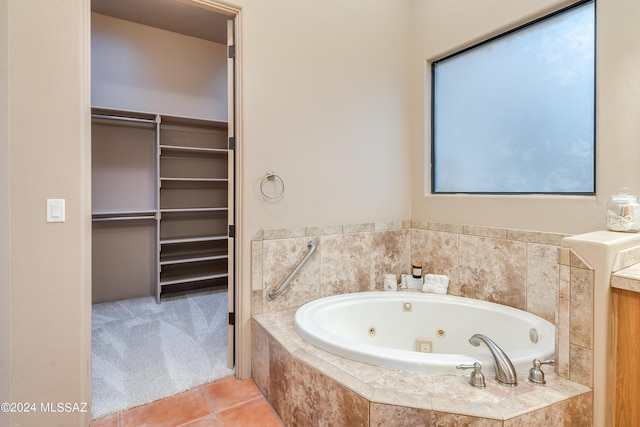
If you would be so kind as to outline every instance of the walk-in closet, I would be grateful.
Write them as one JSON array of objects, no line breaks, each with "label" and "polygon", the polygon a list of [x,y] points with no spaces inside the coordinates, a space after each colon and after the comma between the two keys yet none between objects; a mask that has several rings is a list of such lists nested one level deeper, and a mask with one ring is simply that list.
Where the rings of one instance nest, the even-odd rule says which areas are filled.
[{"label": "walk-in closet", "polygon": [[198,2],[175,0],[92,0],[92,314],[92,347],[94,418],[117,410],[142,404],[233,373],[233,360],[229,361],[227,324],[230,310],[232,247],[229,232],[233,219],[233,176],[234,164],[230,94],[230,52],[228,41],[234,24],[229,17]]},{"label": "walk-in closet", "polygon": [[228,154],[227,123],[181,117],[94,108],[92,116],[93,240],[93,302],[98,303],[151,295],[160,303],[163,296],[175,292],[222,286],[226,290],[228,275]]}]

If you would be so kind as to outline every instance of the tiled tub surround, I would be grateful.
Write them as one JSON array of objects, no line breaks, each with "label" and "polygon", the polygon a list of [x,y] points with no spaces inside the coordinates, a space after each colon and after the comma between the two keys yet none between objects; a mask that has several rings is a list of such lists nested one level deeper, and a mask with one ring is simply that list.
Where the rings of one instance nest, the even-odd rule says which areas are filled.
[{"label": "tiled tub surround", "polygon": [[521,426],[537,425],[554,426],[589,426],[591,418],[591,389],[558,376],[547,367],[545,376],[547,385],[536,385],[527,381],[527,372],[518,372],[519,384],[516,388],[501,386],[488,377],[485,389],[476,389],[468,384],[468,375],[439,375],[382,368],[345,359],[323,351],[307,343],[296,334],[292,326],[295,307],[254,316],[252,323],[253,354],[252,363],[253,378],[287,426],[316,426],[320,425],[343,426]]},{"label": "tiled tub surround", "polygon": [[[409,274],[412,262],[423,262],[423,273],[444,274],[450,278],[448,293],[507,305],[533,313],[551,322],[555,322],[558,285],[558,248],[565,235],[559,234],[414,221],[389,222],[263,230],[252,241],[252,286],[253,294],[252,313],[257,314],[297,306],[317,298],[336,294],[374,290],[381,290],[384,273]],[[307,242],[314,238],[318,244],[317,251],[284,294],[272,301],[265,299],[266,289],[278,287],[307,251]]]},{"label": "tiled tub surround", "polygon": [[[561,376],[588,387],[592,387],[591,353],[593,344],[589,334],[592,329],[592,302],[593,270],[569,249],[559,247],[565,235],[516,230],[414,221],[400,221],[336,226],[265,230],[258,234],[252,243],[252,264],[253,314],[271,314],[281,310],[291,309],[317,298],[342,293],[382,289],[382,280],[385,273],[408,274],[413,261],[424,262],[423,273],[445,274],[450,278],[449,293],[504,304],[531,312],[556,324],[558,344],[556,373]],[[318,242],[318,250],[287,290],[272,302],[265,299],[266,290],[280,284],[306,252],[307,242],[313,238]],[[254,362],[262,356],[255,354],[261,348],[254,338]],[[582,398],[581,402],[590,406],[591,399]],[[275,396],[274,385],[270,384],[271,393]],[[254,365],[254,377],[258,374]],[[268,390],[263,389],[270,399]]]}]

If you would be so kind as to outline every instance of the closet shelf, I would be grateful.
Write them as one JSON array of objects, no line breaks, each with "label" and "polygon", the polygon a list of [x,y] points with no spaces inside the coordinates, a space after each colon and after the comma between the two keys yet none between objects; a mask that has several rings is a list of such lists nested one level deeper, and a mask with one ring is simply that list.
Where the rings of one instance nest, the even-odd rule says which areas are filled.
[{"label": "closet shelf", "polygon": [[144,221],[151,220],[156,220],[155,215],[143,215],[141,216],[122,216],[100,217],[96,217],[92,218],[92,222],[111,221],[121,221],[144,220]]},{"label": "closet shelf", "polygon": [[228,178],[210,178],[188,177],[160,177],[161,182],[162,181],[185,182],[217,182],[226,183],[229,181]]},{"label": "closet shelf", "polygon": [[228,255],[224,254],[226,255],[221,255],[203,256],[187,258],[175,258],[163,260],[160,261],[160,265],[172,265],[190,263],[194,262],[209,261],[215,260],[228,259]]},{"label": "closet shelf", "polygon": [[228,239],[228,235],[222,235],[218,236],[205,236],[191,237],[179,238],[163,239],[159,241],[161,245],[177,244],[184,243],[191,243],[213,241],[224,240]]},{"label": "closet shelf", "polygon": [[92,211],[92,216],[96,217],[100,216],[133,215],[143,215],[154,214],[158,211],[155,209],[132,209],[130,210],[126,209],[124,210],[106,210]]},{"label": "closet shelf", "polygon": [[217,274],[198,276],[185,277],[165,280],[160,279],[160,286],[167,286],[177,284],[194,282],[214,279],[227,278],[229,274],[225,273],[220,273],[222,274]]},{"label": "closet shelf", "polygon": [[212,207],[208,208],[164,208],[160,210],[163,213],[173,213],[194,212],[209,212],[224,211],[228,211],[228,207]]},{"label": "closet shelf", "polygon": [[223,154],[229,153],[227,149],[214,148],[196,147],[183,146],[165,145],[160,145],[160,150],[175,151],[187,152],[206,153],[225,153]]}]

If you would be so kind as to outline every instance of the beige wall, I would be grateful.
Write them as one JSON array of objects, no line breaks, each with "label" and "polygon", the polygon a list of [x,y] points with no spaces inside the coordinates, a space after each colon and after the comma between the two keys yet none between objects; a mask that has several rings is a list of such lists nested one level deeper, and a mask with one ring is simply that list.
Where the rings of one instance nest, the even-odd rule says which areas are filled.
[{"label": "beige wall", "polygon": [[[262,228],[404,219],[409,213],[409,178],[410,136],[408,47],[410,3],[387,0],[372,2],[364,0],[342,1],[245,0],[237,2],[242,6],[242,61],[243,95],[242,99],[243,139],[243,244],[248,253],[248,241]],[[261,198],[258,183],[267,170],[274,170],[286,183],[284,196],[273,203]]]},{"label": "beige wall", "polygon": [[526,20],[565,5],[567,1],[549,0],[530,0],[515,2],[505,0],[444,2],[433,0],[414,1],[415,44],[411,59],[413,95],[412,104],[415,115],[412,157],[412,218],[423,218],[429,220],[567,233],[582,233],[605,228],[605,210],[608,197],[626,186],[634,194],[640,194],[640,129],[637,125],[640,112],[640,29],[637,23],[640,13],[640,3],[634,0],[597,1],[597,110],[596,197],[524,196],[502,197],[496,196],[430,195],[430,170],[424,166],[429,164],[429,102],[427,79],[430,75],[430,61],[518,24]]},{"label": "beige wall", "polygon": [[[11,379],[10,366],[10,320],[11,316],[10,303],[10,209],[9,152],[8,123],[8,72],[6,63],[8,44],[8,33],[4,30],[0,35],[0,100],[3,100],[0,104],[0,402],[10,401],[10,383]],[[8,0],[0,0],[0,28],[7,28],[8,20]],[[0,412],[0,425],[9,425],[9,414]]]},{"label": "beige wall", "polygon": [[93,13],[91,25],[92,78],[91,94],[93,106],[199,118],[221,121],[227,121],[227,46],[127,21]]},{"label": "beige wall", "polygon": [[[8,83],[8,94],[0,115],[8,127],[3,126],[2,151],[9,154],[7,164],[2,164],[0,184],[4,220],[10,214],[10,238],[2,232],[2,254],[10,247],[10,274],[3,273],[3,280],[9,278],[10,312],[2,310],[2,331],[9,329],[10,339],[3,333],[0,366],[9,366],[6,352],[9,347],[11,402],[35,402],[40,412],[40,402],[88,402],[90,398],[90,243],[89,131],[88,1],[68,0],[53,2],[6,0],[3,4],[8,23],[2,51],[2,69],[8,66],[2,85]],[[40,413],[11,413],[11,425],[30,426],[57,426],[88,425],[89,413]],[[66,222],[53,224],[45,222],[46,198],[66,198]],[[7,294],[3,286],[3,298]]]}]

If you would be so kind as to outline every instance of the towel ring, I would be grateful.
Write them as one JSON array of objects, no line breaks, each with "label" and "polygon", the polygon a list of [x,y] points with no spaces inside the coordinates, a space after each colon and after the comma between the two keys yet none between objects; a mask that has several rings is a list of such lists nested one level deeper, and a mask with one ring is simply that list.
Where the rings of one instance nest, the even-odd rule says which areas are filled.
[{"label": "towel ring", "polygon": [[[281,177],[276,174],[272,171],[267,171],[265,175],[262,179],[260,183],[260,190],[262,194],[265,198],[273,200],[278,198],[282,196],[284,192],[285,186],[284,182]],[[281,189],[275,196],[270,196],[266,194],[264,190],[264,186],[266,182],[272,182],[276,181],[280,181]]]}]

